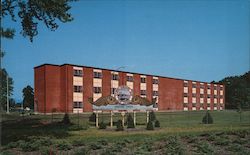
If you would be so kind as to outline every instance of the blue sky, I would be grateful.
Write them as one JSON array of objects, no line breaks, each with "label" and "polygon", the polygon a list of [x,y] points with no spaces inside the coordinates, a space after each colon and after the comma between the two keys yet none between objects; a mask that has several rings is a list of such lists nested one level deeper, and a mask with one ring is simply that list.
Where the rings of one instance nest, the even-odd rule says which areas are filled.
[{"label": "blue sky", "polygon": [[14,92],[13,97],[18,100],[22,99],[22,89],[27,85],[34,86],[34,74],[33,67],[45,63],[59,64],[68,63],[106,68],[115,69],[121,66],[127,66],[122,70],[172,77],[197,80],[209,82],[213,80],[217,81],[222,79],[227,76],[240,75],[250,70],[250,48],[249,44],[250,40],[250,1],[246,0],[232,0],[228,1],[220,0],[181,0],[172,1],[164,0],[152,0],[110,1],[106,0],[102,1],[85,1],[81,0],[73,4],[71,12],[75,18],[73,22],[65,24],[60,24],[59,29],[53,33],[40,23],[39,28],[39,35],[35,38],[33,43],[29,42],[28,38],[24,38],[19,34],[21,26],[6,19],[2,23],[6,27],[10,26],[16,28],[16,35],[14,40],[2,40],[2,46],[6,53],[3,61],[3,65],[14,80]]}]

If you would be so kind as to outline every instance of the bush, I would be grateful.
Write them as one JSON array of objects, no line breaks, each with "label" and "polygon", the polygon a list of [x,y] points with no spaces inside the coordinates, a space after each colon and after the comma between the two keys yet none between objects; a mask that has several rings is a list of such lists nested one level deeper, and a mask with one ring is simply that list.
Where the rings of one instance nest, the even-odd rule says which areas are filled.
[{"label": "bush", "polygon": [[160,127],[160,123],[157,119],[155,122],[155,127]]},{"label": "bush", "polygon": [[117,123],[117,127],[116,131],[123,131],[124,129],[122,124],[122,120],[118,120]]},{"label": "bush", "polygon": [[96,114],[95,113],[91,113],[93,114],[89,116],[89,122],[96,122]]},{"label": "bush", "polygon": [[77,149],[74,153],[74,155],[86,155],[88,152],[89,151],[85,148],[79,148],[81,149]]},{"label": "bush", "polygon": [[73,141],[72,144],[74,146],[84,146],[85,144],[83,140],[81,139],[77,139]]},{"label": "bush", "polygon": [[62,121],[65,125],[71,124],[70,121],[69,116],[66,112]]},{"label": "bush", "polygon": [[93,150],[97,150],[102,148],[102,146],[98,144],[92,143],[90,146],[91,149]]},{"label": "bush", "polygon": [[133,116],[132,118],[131,114],[129,114],[127,120],[127,128],[135,128],[134,121],[133,120]]},{"label": "bush", "polygon": [[57,144],[57,148],[60,150],[68,150],[72,149],[72,145],[66,141],[62,141]]},{"label": "bush", "polygon": [[151,111],[149,114],[149,121],[155,121],[156,119],[156,117],[154,111]]},{"label": "bush", "polygon": [[147,128],[145,129],[150,130],[154,130],[153,122],[151,121],[150,120],[147,124]]},{"label": "bush", "polygon": [[99,125],[99,129],[106,129],[107,125],[102,121]]},{"label": "bush", "polygon": [[207,111],[205,115],[202,120],[202,123],[205,124],[213,124],[213,119],[209,112]]}]

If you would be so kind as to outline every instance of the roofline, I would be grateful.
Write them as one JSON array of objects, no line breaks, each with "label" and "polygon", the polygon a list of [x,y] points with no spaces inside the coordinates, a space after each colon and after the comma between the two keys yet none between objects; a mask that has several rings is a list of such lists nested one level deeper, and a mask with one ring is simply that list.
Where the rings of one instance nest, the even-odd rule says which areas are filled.
[{"label": "roofline", "polygon": [[[205,83],[211,83],[213,82],[206,82],[194,80],[183,79],[181,78],[176,78],[164,76],[156,75],[149,74],[139,73],[124,71],[120,71],[112,69],[102,68],[98,67],[94,67],[81,65],[69,64],[67,63],[60,65],[45,63],[34,67],[34,69],[42,67],[47,65],[52,66],[59,67],[67,65],[71,66],[80,67],[90,68],[104,70],[118,72],[120,72],[132,74],[138,74],[142,75],[151,76],[163,78],[173,79],[177,80],[188,81],[196,82]],[[214,84],[225,85],[218,82],[216,82],[212,84]]]}]

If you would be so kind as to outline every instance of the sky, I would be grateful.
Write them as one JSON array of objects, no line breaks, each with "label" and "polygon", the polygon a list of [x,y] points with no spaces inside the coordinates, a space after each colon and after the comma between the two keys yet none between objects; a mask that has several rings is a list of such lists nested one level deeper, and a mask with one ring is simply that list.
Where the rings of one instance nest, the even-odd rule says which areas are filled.
[{"label": "sky", "polygon": [[34,88],[34,67],[46,63],[56,64],[60,65],[66,63],[98,67],[110,69],[116,69],[124,65],[123,71],[135,72],[208,82],[214,81],[218,81],[228,76],[240,75],[250,70],[250,0],[171,0],[132,0],[128,1],[122,0],[105,0],[101,1],[89,0],[81,0],[73,3],[70,12],[74,16],[74,21],[64,24],[59,22],[59,27],[55,32],[50,31],[41,23],[39,23],[39,33],[32,43],[28,39],[20,35],[21,28],[19,23],[14,23],[6,17],[3,21],[3,26],[8,27],[12,27],[16,29],[16,37],[12,40],[2,39],[1,45],[6,54],[3,60],[3,66],[14,80],[14,91],[12,97],[19,101],[22,99],[22,90],[25,86],[30,85]]}]

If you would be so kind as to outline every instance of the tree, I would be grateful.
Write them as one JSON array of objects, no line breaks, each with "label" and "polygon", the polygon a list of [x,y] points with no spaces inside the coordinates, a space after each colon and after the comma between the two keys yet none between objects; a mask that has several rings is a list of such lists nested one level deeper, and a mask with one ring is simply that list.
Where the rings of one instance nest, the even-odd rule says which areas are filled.
[{"label": "tree", "polygon": [[[29,37],[30,41],[32,42],[34,37],[38,35],[38,22],[41,22],[45,24],[47,28],[51,30],[52,31],[54,31],[60,26],[56,23],[59,21],[63,23],[69,22],[73,20],[73,18],[69,11],[71,8],[70,3],[77,0],[28,0],[24,1],[16,0],[2,0],[1,3],[1,21],[8,16],[9,16],[12,21],[15,22],[20,22],[22,29],[20,33],[25,37]],[[2,26],[0,31],[1,37],[8,38],[12,39],[14,37],[15,33],[15,29],[11,28],[2,28]]]},{"label": "tree", "polygon": [[213,119],[209,112],[207,111],[205,115],[202,120],[202,123],[205,124],[213,124]]},{"label": "tree", "polygon": [[154,126],[152,121],[149,121],[147,124],[147,125],[146,129],[149,130],[154,130]]},{"label": "tree", "polygon": [[226,99],[225,105],[227,109],[237,109],[240,104],[242,109],[249,109],[250,107],[250,71],[249,71],[243,75],[239,76],[235,76],[227,77],[220,81],[218,82],[225,85],[225,101]]},{"label": "tree", "polygon": [[62,123],[66,125],[70,125],[71,124],[68,113],[65,113],[64,117],[63,118]]},{"label": "tree", "polygon": [[127,128],[135,128],[135,123],[134,125],[133,116],[132,118],[131,114],[129,114],[127,120]]},{"label": "tree", "polygon": [[156,120],[155,123],[155,127],[160,127],[160,123],[159,120]]},{"label": "tree", "polygon": [[116,124],[117,128],[116,131],[123,131],[124,129],[122,122],[122,120],[118,120],[117,122],[117,126]]},{"label": "tree", "polygon": [[[5,109],[4,110],[6,109],[7,101],[7,93],[9,96],[10,97],[12,96],[13,88],[13,83],[14,83],[12,78],[10,77],[5,69],[0,69],[0,80],[1,78],[0,85],[1,83],[0,88],[0,96],[1,108]],[[7,92],[7,76],[8,78],[8,94]]]},{"label": "tree", "polygon": [[30,109],[34,109],[34,92],[32,87],[28,85],[28,86],[24,88],[22,92],[23,92],[23,100],[24,108],[29,107]]},{"label": "tree", "polygon": [[149,121],[155,121],[156,119],[156,117],[154,111],[151,111],[149,114]]}]

